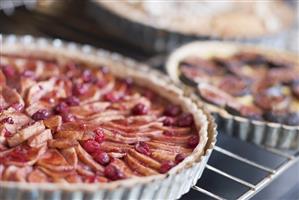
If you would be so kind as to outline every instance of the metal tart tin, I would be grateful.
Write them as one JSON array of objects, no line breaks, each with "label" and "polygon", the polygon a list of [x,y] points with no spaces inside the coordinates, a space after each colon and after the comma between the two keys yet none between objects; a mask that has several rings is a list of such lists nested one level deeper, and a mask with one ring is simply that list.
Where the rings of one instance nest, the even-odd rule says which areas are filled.
[{"label": "metal tart tin", "polygon": [[[225,110],[209,103],[204,103],[207,108],[213,115],[217,124],[218,130],[225,134],[233,136],[245,141],[259,145],[274,148],[290,150],[299,149],[299,126],[290,126],[282,124],[262,121],[251,120],[243,117],[232,115]],[[182,83],[179,77],[178,65],[181,59],[188,55],[188,51],[196,52],[198,48],[202,47],[202,45],[206,45],[204,50],[214,48],[213,44],[220,45],[224,45],[218,48],[239,47],[256,50],[265,50],[271,52],[269,49],[248,45],[242,45],[235,43],[228,43],[215,41],[207,42],[193,42],[183,46],[174,51],[169,57],[166,64],[166,70],[173,81]],[[188,86],[184,86],[189,89],[189,93],[193,94],[193,98],[202,99],[197,95],[195,95],[195,89]],[[287,58],[291,56],[296,59],[295,54],[281,53],[283,57]],[[196,56],[196,53],[191,54]],[[210,48],[206,47],[210,45]]]},{"label": "metal tart tin", "polygon": [[289,48],[288,45],[288,41],[290,40],[289,35],[289,30],[283,30],[276,34],[270,34],[265,36],[252,38],[224,38],[207,35],[189,35],[152,26],[147,25],[133,21],[115,14],[112,10],[107,9],[98,2],[90,0],[86,2],[86,6],[85,10],[86,14],[95,19],[98,23],[100,27],[105,29],[105,31],[135,46],[140,47],[149,52],[160,52],[158,53],[168,52],[181,45],[195,40],[208,41],[206,40],[236,41],[241,43],[258,44],[262,44],[277,48]]},{"label": "metal tart tin", "polygon": [[[30,200],[93,200],[100,199],[109,200],[120,199],[124,200],[129,199],[177,199],[190,190],[191,186],[195,185],[197,181],[201,176],[203,171],[215,145],[217,136],[216,125],[211,115],[190,99],[190,102],[195,109],[201,109],[202,114],[208,122],[207,129],[208,135],[208,139],[204,149],[203,155],[192,161],[190,159],[183,163],[182,168],[178,168],[174,171],[170,170],[167,174],[163,175],[145,177],[141,178],[135,178],[108,183],[90,184],[76,184],[54,183],[40,183],[36,184],[32,183],[10,182],[0,182],[0,200],[19,200],[23,199]],[[111,59],[111,61],[124,65],[129,68],[137,71],[141,71],[154,76],[165,84],[170,85],[176,85],[168,77],[159,72],[150,69],[149,67],[115,53],[111,53],[101,49],[96,49],[88,45],[81,45],[74,43],[69,43],[56,39],[52,40],[43,38],[35,38],[31,36],[18,36],[12,35],[4,36],[0,34],[0,43],[2,49],[2,45],[14,45],[31,46],[38,49],[50,48],[65,51],[75,52],[83,56],[91,56],[97,59],[102,58]],[[182,92],[183,97],[189,97],[184,92]]]}]

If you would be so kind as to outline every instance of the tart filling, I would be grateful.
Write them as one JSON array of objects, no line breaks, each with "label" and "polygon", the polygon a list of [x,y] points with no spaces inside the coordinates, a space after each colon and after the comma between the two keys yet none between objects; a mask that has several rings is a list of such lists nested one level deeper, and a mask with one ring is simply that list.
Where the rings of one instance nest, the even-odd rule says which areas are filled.
[{"label": "tart filling", "polygon": [[203,50],[196,52],[195,49],[189,48],[190,52],[186,52],[181,51],[181,58],[179,58],[178,65],[179,78],[184,82],[192,85],[196,85],[198,94],[208,103],[224,109],[230,114],[244,117],[252,120],[265,121],[289,125],[290,126],[299,126],[299,98],[298,94],[299,76],[299,67],[298,60],[294,59],[290,56],[281,55],[280,53],[271,53],[256,49],[234,47],[229,45],[216,44],[205,52]]},{"label": "tart filling", "polygon": [[19,54],[1,54],[0,61],[0,177],[0,181],[30,182],[34,183],[45,182],[87,183],[108,182],[130,178],[164,174],[184,161],[196,148],[201,154],[207,139],[205,135],[200,133],[206,132],[206,124],[199,124],[200,120],[184,106],[178,96],[173,94],[166,98],[157,91],[158,86],[151,88],[147,82],[142,86],[132,77],[121,78],[114,76],[106,65],[94,67],[89,64],[68,59],[61,60],[39,56],[23,56]]}]

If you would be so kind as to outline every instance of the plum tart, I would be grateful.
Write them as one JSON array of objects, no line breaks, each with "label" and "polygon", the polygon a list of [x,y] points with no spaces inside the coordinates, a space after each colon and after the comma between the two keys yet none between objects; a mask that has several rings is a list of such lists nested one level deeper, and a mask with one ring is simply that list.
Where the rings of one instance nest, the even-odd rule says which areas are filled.
[{"label": "plum tart", "polygon": [[102,185],[128,181],[129,186],[132,182],[143,183],[147,180],[159,179],[170,173],[175,174],[194,165],[200,161],[204,155],[211,125],[208,121],[208,116],[189,99],[185,97],[180,89],[170,84],[169,79],[166,84],[160,74],[141,67],[132,68],[130,63],[119,60],[114,60],[108,55],[98,57],[91,54],[85,54],[72,50],[56,49],[50,46],[44,49],[34,45],[30,48],[20,45],[4,45],[1,55],[0,76],[0,106],[1,110],[0,119],[0,181],[39,183],[71,183],[76,184],[93,183]]},{"label": "plum tart", "polygon": [[299,98],[298,94],[299,82],[299,67],[298,56],[286,53],[273,51],[265,49],[226,43],[214,42],[201,42],[187,45],[177,50],[170,58],[168,64],[168,71],[172,78],[195,87],[198,95],[206,102],[212,111],[225,113],[229,115],[248,119],[249,120],[283,125],[294,128],[299,127]]}]

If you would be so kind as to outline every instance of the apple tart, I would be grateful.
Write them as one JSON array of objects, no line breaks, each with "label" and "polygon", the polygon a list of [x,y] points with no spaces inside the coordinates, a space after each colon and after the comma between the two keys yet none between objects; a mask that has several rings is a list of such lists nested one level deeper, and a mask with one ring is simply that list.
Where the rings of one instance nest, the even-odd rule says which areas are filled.
[{"label": "apple tart", "polygon": [[[193,102],[185,96],[183,92],[160,73],[151,71],[133,62],[128,62],[122,57],[115,58],[107,54],[97,56],[93,53],[84,53],[77,50],[60,47],[56,48],[51,45],[42,46],[32,43],[26,45],[17,43],[12,44],[4,42],[0,56],[0,112],[0,184],[8,182],[36,184],[73,184],[92,185],[99,188],[106,187],[134,186],[143,183],[145,190],[154,179],[156,185],[171,177],[178,179],[177,174],[187,172],[193,174],[196,178],[192,178],[193,185],[201,173],[198,171],[209,148],[213,142],[214,126],[209,116]],[[167,198],[172,195],[176,198],[188,191],[187,187],[184,191],[165,194]]]}]

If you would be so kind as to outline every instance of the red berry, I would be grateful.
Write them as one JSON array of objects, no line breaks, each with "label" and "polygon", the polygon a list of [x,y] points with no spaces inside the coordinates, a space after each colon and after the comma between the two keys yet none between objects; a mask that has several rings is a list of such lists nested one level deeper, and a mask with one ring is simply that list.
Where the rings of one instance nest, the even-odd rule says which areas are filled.
[{"label": "red berry", "polygon": [[91,70],[87,69],[85,69],[82,74],[82,78],[85,83],[88,83],[92,81],[93,80],[93,76]]},{"label": "red berry", "polygon": [[114,166],[110,164],[111,165],[106,166],[104,171],[104,175],[108,178],[112,180],[117,180],[125,178],[124,174]]},{"label": "red berry", "polygon": [[71,97],[67,97],[65,100],[66,104],[70,106],[78,106],[80,103],[80,101],[77,97],[73,96],[69,96]]},{"label": "red berry", "polygon": [[34,78],[35,77],[35,73],[33,71],[29,70],[24,70],[21,75],[24,77],[29,78]]},{"label": "red berry", "polygon": [[2,69],[3,72],[7,78],[11,78],[15,76],[15,72],[16,73],[14,68],[12,66],[6,65],[7,66],[3,66]]},{"label": "red berry", "polygon": [[108,92],[110,93],[105,94],[103,98],[104,98],[104,100],[108,101],[113,103],[118,101],[119,99],[119,97],[114,93],[112,92]]},{"label": "red berry", "polygon": [[1,122],[2,123],[14,124],[14,119],[13,121],[12,117],[9,117],[2,119]]},{"label": "red berry", "polygon": [[174,136],[174,132],[172,131],[166,130],[162,132],[164,133],[163,134],[167,136]]},{"label": "red berry", "polygon": [[100,71],[104,74],[108,74],[110,71],[108,67],[104,66],[102,66],[101,68],[100,66]]},{"label": "red berry", "polygon": [[173,117],[178,116],[181,112],[181,108],[179,106],[175,105],[168,105],[165,110],[164,113],[166,116],[170,116]]},{"label": "red berry", "polygon": [[64,102],[62,102],[58,104],[54,107],[54,111],[58,114],[63,113],[67,113],[69,110],[68,105]]},{"label": "red berry", "polygon": [[20,103],[14,103],[10,106],[13,108],[17,111],[22,111],[22,110],[24,107],[24,105]]},{"label": "red berry", "polygon": [[137,152],[138,151],[140,153],[145,154],[143,155],[148,155],[148,157],[151,153],[150,152],[149,146],[144,142],[139,142],[135,144],[135,148]]},{"label": "red berry", "polygon": [[64,112],[65,113],[62,113],[60,114],[62,118],[63,122],[72,122],[76,120],[76,118],[73,114]]},{"label": "red berry", "polygon": [[181,127],[187,127],[192,125],[194,120],[193,119],[193,115],[188,113],[183,113],[185,114],[180,115],[177,120],[177,125]]},{"label": "red berry", "polygon": [[13,134],[5,128],[4,132],[5,130],[4,135],[7,139],[7,137],[12,137]]},{"label": "red berry", "polygon": [[96,161],[102,165],[104,165],[104,166],[108,164],[109,164],[110,160],[110,159],[109,155],[105,152],[95,152],[94,154],[93,152],[93,157],[95,161]]},{"label": "red berry", "polygon": [[105,137],[104,132],[105,131],[101,128],[96,128],[98,129],[94,130],[95,135],[96,133],[95,140],[96,141],[99,143],[102,143],[103,142]]},{"label": "red berry", "polygon": [[75,83],[73,86],[73,94],[77,96],[79,96],[85,94],[88,90],[88,85],[84,84]]},{"label": "red berry", "polygon": [[175,161],[177,164],[181,162],[185,159],[185,155],[180,153],[176,155],[175,160]]},{"label": "red berry", "polygon": [[25,162],[29,159],[27,159],[28,154],[28,150],[25,148],[20,147],[22,146],[17,146],[9,155],[10,158],[15,161],[20,162]]},{"label": "red berry", "polygon": [[188,140],[188,146],[192,148],[194,148],[198,145],[199,141],[199,137],[196,135],[191,136]]},{"label": "red berry", "polygon": [[160,171],[159,169],[160,173],[164,173],[168,172],[171,168],[175,166],[175,163],[171,161],[165,161],[161,164]]},{"label": "red berry", "polygon": [[32,119],[36,121],[43,120],[47,119],[50,115],[49,111],[45,109],[40,109],[42,110],[39,110],[32,115]]},{"label": "red berry", "polygon": [[171,126],[175,125],[176,122],[175,119],[174,119],[170,117],[165,117],[165,119],[163,121],[163,125],[167,126]]},{"label": "red berry", "polygon": [[89,153],[93,153],[99,150],[100,147],[99,142],[98,144],[95,140],[89,139],[82,142],[82,144],[83,148]]},{"label": "red berry", "polygon": [[132,113],[135,115],[144,115],[148,113],[149,109],[147,106],[141,103],[139,103],[135,105],[132,109]]}]

